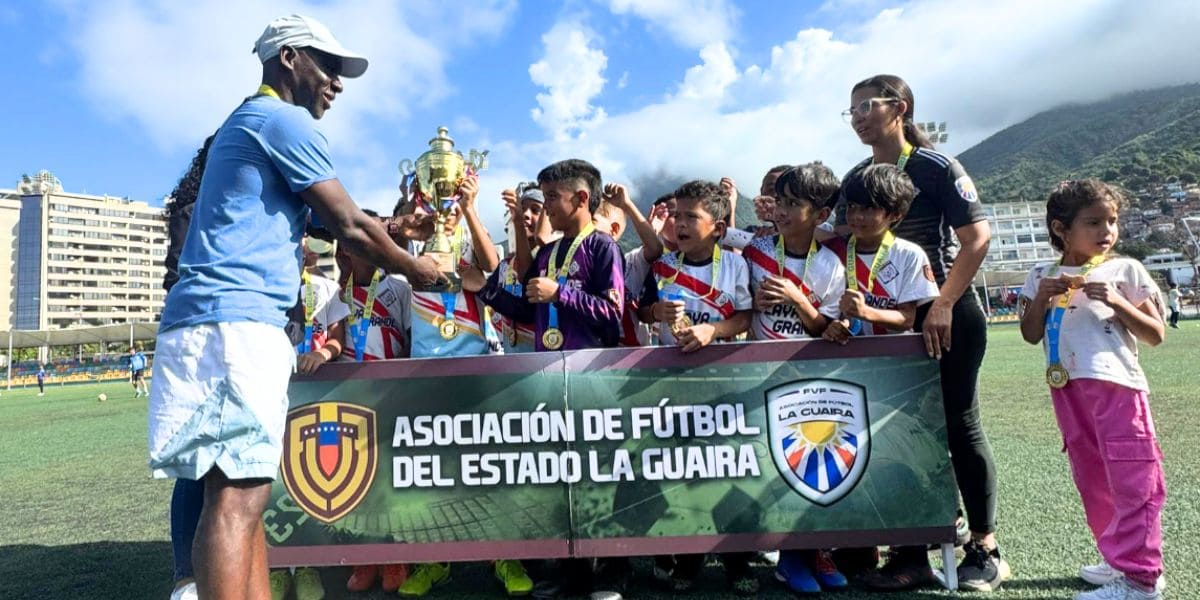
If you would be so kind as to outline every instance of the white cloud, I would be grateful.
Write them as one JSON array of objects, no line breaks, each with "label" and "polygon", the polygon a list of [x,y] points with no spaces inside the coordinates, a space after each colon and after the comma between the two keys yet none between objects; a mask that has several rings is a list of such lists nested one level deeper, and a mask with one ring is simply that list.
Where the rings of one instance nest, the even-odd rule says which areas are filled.
[{"label": "white cloud", "polygon": [[[896,73],[906,78],[916,93],[916,120],[949,121],[952,138],[944,150],[957,153],[1004,127],[1062,103],[1098,100],[1116,93],[1200,80],[1200,63],[1194,62],[1193,33],[1200,28],[1200,13],[1186,1],[1132,4],[1117,0],[1088,0],[1050,5],[1032,0],[986,1],[917,0],[900,9],[887,9],[847,30],[806,29],[771,50],[769,64],[738,66],[736,53],[726,45],[708,44],[700,53],[700,63],[683,73],[677,92],[656,103],[623,112],[610,112],[603,124],[587,125],[569,140],[523,145],[523,153],[548,161],[572,155],[596,160],[608,179],[628,179],[657,172],[712,178],[732,174],[746,190],[755,188],[764,170],[775,164],[822,160],[841,173],[868,153],[840,117],[855,82],[877,73]],[[633,4],[614,1],[614,12]]]},{"label": "white cloud", "polygon": [[732,57],[724,42],[717,42],[704,47],[700,52],[700,57],[703,63],[692,67],[687,70],[678,95],[689,99],[721,99],[725,94],[726,88],[736,82],[739,76]]},{"label": "white cloud", "polygon": [[[390,0],[315,0],[232,3],[216,0],[195,0],[185,3],[127,0],[98,3],[58,0],[57,5],[73,35],[65,48],[79,63],[79,83],[82,95],[92,100],[96,113],[111,121],[131,123],[163,153],[188,152],[216,129],[232,109],[258,85],[262,69],[251,48],[264,27],[273,17],[294,13],[312,15],[327,24],[345,46],[368,57],[371,66],[362,78],[344,80],[345,91],[318,125],[329,139],[340,177],[360,205],[389,213],[397,196],[398,174],[395,132],[400,131],[409,139],[402,143],[418,154],[435,126],[408,127],[407,122],[415,110],[428,109],[457,91],[446,72],[453,50],[504,34],[516,11],[516,0],[477,0],[450,4],[429,0],[413,0],[399,4]],[[470,121],[461,119],[454,123],[470,130]]]},{"label": "white cloud", "polygon": [[603,75],[607,65],[607,57],[602,50],[593,46],[596,37],[590,30],[575,22],[566,21],[555,24],[543,37],[544,56],[529,67],[529,74],[534,84],[544,87],[547,91],[536,95],[538,107],[532,110],[532,118],[544,128],[556,139],[564,139],[602,122],[606,114],[604,109],[593,105],[592,101],[603,89],[606,81]]},{"label": "white cloud", "polygon": [[737,26],[738,12],[731,3],[721,0],[608,0],[609,8],[614,14],[621,15],[632,14],[648,22],[652,31],[663,31],[677,43],[685,47],[699,49],[712,43],[730,40]]}]

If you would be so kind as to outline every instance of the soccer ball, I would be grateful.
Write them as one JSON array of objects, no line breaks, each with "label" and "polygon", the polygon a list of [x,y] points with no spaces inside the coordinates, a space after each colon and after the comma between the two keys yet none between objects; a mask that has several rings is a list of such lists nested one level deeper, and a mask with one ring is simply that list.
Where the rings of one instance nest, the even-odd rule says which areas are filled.
[{"label": "soccer ball", "polygon": [[105,402],[107,399],[107,395],[104,393],[102,393],[97,396],[99,402]]}]

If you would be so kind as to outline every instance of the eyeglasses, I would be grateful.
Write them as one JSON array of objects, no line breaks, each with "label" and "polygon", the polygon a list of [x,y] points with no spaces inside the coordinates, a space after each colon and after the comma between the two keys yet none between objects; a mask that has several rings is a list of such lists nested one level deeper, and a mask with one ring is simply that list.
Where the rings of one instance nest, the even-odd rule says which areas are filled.
[{"label": "eyeglasses", "polygon": [[863,100],[855,106],[852,106],[841,113],[844,120],[849,123],[855,114],[864,116],[868,115],[875,106],[894,103],[900,101],[896,98],[876,97]]}]

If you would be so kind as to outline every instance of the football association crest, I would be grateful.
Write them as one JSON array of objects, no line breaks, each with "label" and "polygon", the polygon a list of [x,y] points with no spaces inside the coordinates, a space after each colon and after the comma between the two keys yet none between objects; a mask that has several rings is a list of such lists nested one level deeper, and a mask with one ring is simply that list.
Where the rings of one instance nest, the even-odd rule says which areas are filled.
[{"label": "football association crest", "polygon": [[865,470],[869,453],[870,434],[865,391],[864,387],[841,381],[822,379],[813,379],[792,382],[769,390],[766,395],[769,440],[772,458],[780,473],[794,490],[817,505],[828,506],[843,498],[857,483]]},{"label": "football association crest", "polygon": [[282,478],[287,490],[295,502],[309,515],[325,523],[336,521],[352,510],[362,501],[374,480],[377,458],[376,416],[373,410],[358,405],[336,402],[323,402],[294,409],[288,413],[283,447]]}]

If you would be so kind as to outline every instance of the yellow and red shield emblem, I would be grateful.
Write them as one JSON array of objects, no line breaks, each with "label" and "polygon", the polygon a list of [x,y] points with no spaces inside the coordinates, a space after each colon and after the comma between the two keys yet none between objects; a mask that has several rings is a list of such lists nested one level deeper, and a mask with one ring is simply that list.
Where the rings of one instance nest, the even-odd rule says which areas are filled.
[{"label": "yellow and red shield emblem", "polygon": [[373,410],[358,405],[335,402],[323,402],[296,408],[288,413],[283,447],[282,476],[286,488],[292,498],[307,514],[325,523],[336,521],[354,509],[365,497],[374,480],[377,463],[376,415]]}]

